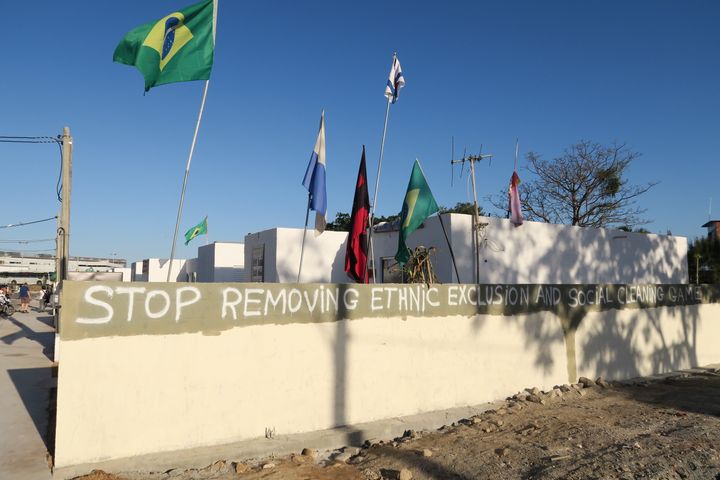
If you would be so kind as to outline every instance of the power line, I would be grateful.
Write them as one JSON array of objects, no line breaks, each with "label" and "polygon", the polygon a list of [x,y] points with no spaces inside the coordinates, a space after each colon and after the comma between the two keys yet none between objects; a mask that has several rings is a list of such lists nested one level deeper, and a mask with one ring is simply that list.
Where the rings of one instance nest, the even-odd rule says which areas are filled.
[{"label": "power line", "polygon": [[53,216],[45,219],[32,221],[28,222],[20,222],[16,224],[0,225],[0,229],[3,229],[16,227],[23,226],[40,223],[49,221],[57,219],[57,216]]},{"label": "power line", "polygon": [[51,252],[55,252],[55,249],[34,249],[30,250],[21,250],[3,251],[3,253],[30,253]]},{"label": "power line", "polygon": [[38,144],[45,143],[43,144],[54,143],[58,145],[60,153],[60,169],[58,179],[56,185],[56,195],[59,202],[62,202],[62,187],[61,183],[62,175],[62,141],[60,136],[55,137],[49,136],[0,136],[0,143],[32,144]]},{"label": "power line", "polygon": [[9,243],[17,243],[22,244],[37,243],[48,242],[52,241],[52,242],[56,241],[56,238],[52,238],[48,239],[37,239],[27,240],[19,239],[15,240],[5,239],[0,240],[0,243],[8,244]]}]

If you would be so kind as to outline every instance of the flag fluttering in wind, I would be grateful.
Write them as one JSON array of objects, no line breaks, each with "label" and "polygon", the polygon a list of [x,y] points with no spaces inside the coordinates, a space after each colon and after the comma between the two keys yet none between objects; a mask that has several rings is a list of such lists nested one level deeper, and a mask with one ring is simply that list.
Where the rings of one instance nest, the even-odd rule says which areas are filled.
[{"label": "flag fluttering in wind", "polygon": [[393,61],[384,95],[394,104],[398,98],[400,89],[405,86],[405,82],[399,60],[396,56],[393,57]]},{"label": "flag fluttering in wind", "polygon": [[417,159],[416,158],[413,168],[402,208],[400,222],[401,221],[398,244],[398,250],[394,258],[401,264],[405,264],[410,257],[410,253],[405,241],[409,235],[421,226],[424,221],[431,215],[438,212],[439,208],[434,198]]},{"label": "flag fluttering in wind", "polygon": [[348,236],[346,249],[345,268],[346,273],[358,283],[368,283],[367,268],[367,230],[369,222],[369,213],[370,207],[367,180],[365,153],[365,148],[363,145],[361,160],[357,178],[355,193],[350,221],[351,228]]},{"label": "flag fluttering in wind", "polygon": [[516,226],[522,226],[523,220],[519,195],[518,186],[521,183],[518,175],[515,170],[512,175],[509,187],[509,210],[511,222]]},{"label": "flag fluttering in wind", "polygon": [[317,139],[302,183],[308,191],[310,196],[308,208],[316,212],[315,229],[318,235],[325,231],[326,223],[327,198],[326,189],[326,165],[325,142],[324,110],[321,115],[320,127]]},{"label": "flag fluttering in wind", "polygon": [[207,220],[207,215],[199,224],[189,229],[185,234],[185,245],[188,245],[191,240],[200,235],[207,234],[208,227]]},{"label": "flag fluttering in wind", "polygon": [[209,79],[213,63],[216,11],[214,0],[205,0],[170,14],[159,20],[142,25],[130,31],[117,46],[113,56],[113,61],[137,67],[145,79],[145,92],[156,86],[169,83]]}]

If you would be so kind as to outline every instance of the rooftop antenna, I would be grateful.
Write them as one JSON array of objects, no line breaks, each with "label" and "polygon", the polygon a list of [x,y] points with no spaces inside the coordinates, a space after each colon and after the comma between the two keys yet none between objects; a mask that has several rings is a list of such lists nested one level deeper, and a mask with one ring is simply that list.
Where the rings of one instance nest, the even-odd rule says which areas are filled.
[{"label": "rooftop antenna", "polygon": [[451,168],[456,164],[460,164],[464,167],[466,162],[470,164],[470,168],[472,185],[474,210],[473,208],[473,218],[472,231],[474,255],[474,280],[475,284],[479,284],[479,241],[478,236],[480,227],[479,216],[479,209],[477,201],[477,197],[475,171],[475,163],[486,159],[491,162],[493,154],[482,154],[482,143],[478,155],[472,155],[466,156],[465,152],[460,160],[451,159]]},{"label": "rooftop antenna", "polygon": [[711,221],[712,202],[712,197],[710,197],[709,200],[708,217],[708,221]]}]

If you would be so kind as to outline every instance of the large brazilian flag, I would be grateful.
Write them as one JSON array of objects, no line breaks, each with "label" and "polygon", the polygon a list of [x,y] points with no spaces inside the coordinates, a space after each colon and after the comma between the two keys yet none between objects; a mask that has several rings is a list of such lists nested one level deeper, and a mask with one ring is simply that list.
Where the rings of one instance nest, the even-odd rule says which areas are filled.
[{"label": "large brazilian flag", "polygon": [[131,30],[121,41],[114,52],[113,61],[134,66],[144,75],[146,92],[152,87],[169,83],[209,79],[213,63],[214,45],[215,9],[213,0],[204,0],[196,4],[168,15],[159,20],[148,23]]},{"label": "large brazilian flag", "polygon": [[437,204],[422,171],[419,163],[416,158],[413,168],[401,212],[401,221],[397,252],[394,258],[401,264],[406,264],[410,257],[410,252],[406,244],[406,240],[409,234],[417,230],[430,215],[437,213],[439,209]]}]

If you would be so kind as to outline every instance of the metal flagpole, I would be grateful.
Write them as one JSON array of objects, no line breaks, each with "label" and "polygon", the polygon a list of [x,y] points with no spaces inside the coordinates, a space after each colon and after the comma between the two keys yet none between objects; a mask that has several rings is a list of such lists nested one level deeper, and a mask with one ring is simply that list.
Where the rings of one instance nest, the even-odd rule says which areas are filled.
[{"label": "metal flagpole", "polygon": [[440,222],[449,250],[454,269],[458,283],[461,283],[460,280],[455,259],[454,253],[445,228],[444,223],[442,220],[442,214],[438,212],[438,218]]},{"label": "metal flagpole", "polygon": [[297,281],[297,283],[300,283],[302,266],[304,253],[304,247],[306,238],[307,230],[311,200],[311,195],[309,192],[308,197],[308,205],[306,210],[306,214],[305,223],[302,242],[300,260]]},{"label": "metal flagpole", "polygon": [[205,86],[198,118],[196,125],[192,142],[186,167],[183,181],[178,211],[174,233],[169,264],[168,269],[167,282],[170,282],[170,280],[172,269],[179,226],[181,220],[187,181],[192,158],[194,151],[204,108],[209,85],[209,80],[206,80]]},{"label": "metal flagpole", "polygon": [[381,170],[385,141],[391,101],[391,98],[388,98],[384,123],[383,134],[381,144],[379,160],[374,193],[369,216],[369,230],[368,239],[369,247],[373,268],[373,283],[376,283],[376,266],[372,239],[373,221],[376,208]]},{"label": "metal flagpole", "polygon": [[[376,283],[376,272],[377,270],[375,261],[373,244],[372,240],[373,222],[377,201],[383,156],[390,108],[392,96],[388,96],[382,137],[380,150],[378,167],[373,198],[370,211],[369,220],[369,225],[368,244],[373,267],[373,283]],[[397,55],[398,54],[393,54],[393,61],[391,65],[394,65]],[[365,269],[369,268],[368,263]]]}]

